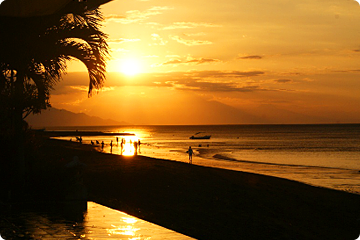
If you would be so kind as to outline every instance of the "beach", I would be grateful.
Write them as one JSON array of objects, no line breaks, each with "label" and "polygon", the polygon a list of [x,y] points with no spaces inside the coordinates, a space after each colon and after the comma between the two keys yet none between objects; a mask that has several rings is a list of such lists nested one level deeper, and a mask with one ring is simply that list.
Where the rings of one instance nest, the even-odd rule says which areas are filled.
[{"label": "beach", "polygon": [[358,238],[360,231],[360,195],[324,188],[311,186],[294,181],[274,177],[251,173],[192,165],[182,162],[170,161],[141,156],[128,157],[98,152],[92,146],[60,140],[46,139],[41,150],[45,156],[53,161],[70,162],[75,155],[86,167],[83,172],[83,180],[88,192],[88,200],[93,201],[165,227],[198,239],[347,239],[351,240]]},{"label": "beach", "polygon": [[[47,129],[46,133],[59,139],[76,141],[76,136],[82,135],[82,143],[87,144],[95,143],[94,145],[101,149],[101,145],[95,142],[105,142],[103,152],[121,155],[121,140],[134,141],[131,136],[121,135],[132,133],[141,141],[140,154],[145,156],[183,162],[187,162],[187,151],[190,145],[194,151],[193,163],[196,165],[255,173],[289,179],[312,185],[360,194],[360,124],[333,124],[323,125],[315,124],[313,125],[214,125],[180,126],[112,126],[82,127],[58,127]],[[189,139],[193,134],[199,133],[211,135],[211,139]],[[113,140],[113,147],[109,146]]]}]

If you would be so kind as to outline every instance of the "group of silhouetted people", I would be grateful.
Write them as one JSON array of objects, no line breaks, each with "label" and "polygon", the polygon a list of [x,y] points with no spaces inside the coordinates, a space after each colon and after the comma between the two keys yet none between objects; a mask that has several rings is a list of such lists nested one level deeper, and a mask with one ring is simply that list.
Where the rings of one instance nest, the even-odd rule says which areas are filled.
[{"label": "group of silhouetted people", "polygon": [[[76,140],[80,142],[81,144],[82,142],[82,137],[80,136],[81,137],[76,137]],[[70,139],[70,141],[71,141],[71,140]]]},{"label": "group of silhouetted people", "polygon": [[[130,146],[132,146],[134,149],[134,155],[137,155],[140,151],[140,147],[141,143],[140,139],[137,141],[132,141],[130,138],[129,142]],[[194,152],[190,145],[187,152],[188,153],[189,159],[189,164],[192,164],[192,157],[194,153]],[[103,140],[101,143],[97,140],[95,142],[91,140],[91,145],[101,145],[101,149],[103,152],[105,144]],[[121,145],[121,155],[124,153],[125,149],[124,147],[126,143],[126,140],[123,138],[121,138],[120,147]],[[109,146],[110,144],[110,152],[112,153],[113,144],[113,140],[111,140]],[[77,141],[79,141],[81,144],[82,142],[82,137],[80,136],[81,137],[76,137]],[[119,139],[120,138],[116,137],[117,147],[119,144]],[[201,145],[198,146],[201,147]],[[209,145],[206,146],[209,147]]]},{"label": "group of silhouetted people", "polygon": [[[140,151],[140,147],[141,143],[140,138],[138,141],[134,141],[130,139],[129,142],[129,146],[131,149],[132,147],[134,151],[134,155],[137,155]],[[121,155],[123,154],[125,150],[124,147],[126,143],[126,141],[123,137],[121,140]]]},{"label": "group of silhouetted people", "polygon": [[[103,150],[105,143],[104,145],[104,140],[103,142],[102,140],[101,145],[102,150]],[[100,145],[99,141],[97,139],[96,141],[96,145]],[[95,145],[95,144],[91,139],[91,145]]]},{"label": "group of silhouetted people", "polygon": [[[130,142],[130,147],[133,147],[134,149],[134,155],[137,155],[138,152],[140,152],[140,148],[141,142],[140,140],[136,141],[134,141],[130,139],[129,144]],[[101,149],[103,152],[105,144],[103,140],[101,143],[97,140],[94,142],[92,139],[91,141],[91,145],[101,145]],[[121,155],[124,153],[125,149],[126,140],[123,138],[121,138],[120,147],[121,145]],[[114,144],[112,139],[109,144],[110,146],[110,151],[112,154],[112,151]],[[119,146],[119,139],[120,138],[116,137],[116,146]],[[78,137],[77,138],[78,140]]]}]

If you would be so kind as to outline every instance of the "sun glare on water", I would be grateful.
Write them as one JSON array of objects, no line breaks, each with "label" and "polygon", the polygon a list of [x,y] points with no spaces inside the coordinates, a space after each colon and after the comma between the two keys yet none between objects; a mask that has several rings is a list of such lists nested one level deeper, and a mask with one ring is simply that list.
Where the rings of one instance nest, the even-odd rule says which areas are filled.
[{"label": "sun glare on water", "polygon": [[121,64],[121,72],[129,76],[133,76],[137,74],[141,73],[141,66],[140,62],[134,59],[125,59],[127,60],[123,60]]},{"label": "sun glare on water", "polygon": [[137,155],[139,147],[140,147],[138,143],[139,139],[135,136],[125,136],[127,137],[123,137],[121,141],[121,155],[126,156],[132,156]]}]

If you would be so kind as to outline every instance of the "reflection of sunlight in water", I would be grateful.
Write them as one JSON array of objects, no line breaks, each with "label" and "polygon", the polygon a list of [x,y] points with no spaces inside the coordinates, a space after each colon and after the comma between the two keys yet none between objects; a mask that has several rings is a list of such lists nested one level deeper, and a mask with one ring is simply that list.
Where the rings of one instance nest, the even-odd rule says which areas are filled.
[{"label": "reflection of sunlight in water", "polygon": [[186,236],[145,221],[124,213],[98,204],[93,202],[88,202],[88,210],[85,216],[84,224],[86,235],[86,239],[102,239],[135,240],[154,240],[171,239],[176,240],[193,239]]},{"label": "reflection of sunlight in water", "polygon": [[127,156],[133,156],[137,154],[138,148],[139,147],[138,144],[139,139],[135,136],[122,136],[121,139],[121,147],[122,155]]},{"label": "reflection of sunlight in water", "polygon": [[122,221],[124,221],[124,222],[129,224],[133,224],[137,222],[137,219],[136,218],[126,217],[122,217]]},{"label": "reflection of sunlight in water", "polygon": [[110,225],[114,228],[110,229],[107,229],[107,232],[111,235],[119,235],[134,236],[136,235],[136,231],[140,230],[139,228],[135,228],[131,226],[123,226],[117,227],[113,225]]}]

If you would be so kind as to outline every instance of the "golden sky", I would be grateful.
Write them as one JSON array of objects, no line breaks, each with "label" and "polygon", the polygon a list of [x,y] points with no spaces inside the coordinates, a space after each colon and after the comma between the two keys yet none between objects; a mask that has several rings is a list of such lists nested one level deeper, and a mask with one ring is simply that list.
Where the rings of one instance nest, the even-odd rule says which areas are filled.
[{"label": "golden sky", "polygon": [[109,36],[108,42],[111,49],[111,58],[108,62],[106,87],[90,98],[86,97],[88,81],[85,67],[77,62],[70,62],[68,72],[52,93],[51,102],[54,107],[101,117],[137,124],[196,124],[253,123],[313,123],[360,122],[360,6],[355,0],[225,0],[221,1],[209,0],[170,0],[166,1],[154,0],[115,0],[102,6],[102,11],[105,18],[103,29]]}]

